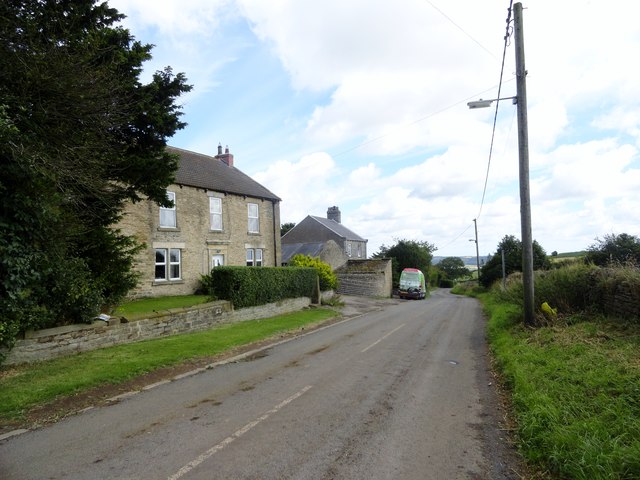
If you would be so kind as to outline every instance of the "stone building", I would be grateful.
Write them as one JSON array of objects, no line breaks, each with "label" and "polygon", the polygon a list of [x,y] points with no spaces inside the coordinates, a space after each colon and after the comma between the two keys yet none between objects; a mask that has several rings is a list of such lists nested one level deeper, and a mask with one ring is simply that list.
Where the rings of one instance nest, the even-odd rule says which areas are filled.
[{"label": "stone building", "polygon": [[137,288],[130,293],[132,297],[161,296],[191,294],[197,289],[201,275],[206,274],[217,265],[277,266],[281,265],[280,220],[280,198],[234,166],[234,156],[219,145],[217,155],[213,157],[173,147],[167,147],[170,152],[178,155],[179,159],[175,182],[167,188],[167,195],[174,203],[174,208],[162,208],[150,200],[128,205],[123,219],[118,226],[125,234],[134,236],[146,246],[137,259],[137,268],[141,275]]},{"label": "stone building", "polygon": [[[305,249],[315,248],[319,251],[323,248],[330,251],[331,261],[327,261],[334,269],[344,264],[350,259],[367,259],[367,240],[361,237],[346,227],[341,222],[341,212],[337,206],[327,208],[327,218],[309,215],[285,234],[282,238],[283,258],[285,264],[294,253],[301,253]],[[339,256],[326,245],[330,240],[336,243],[340,250]],[[319,254],[310,256],[321,256]]]}]

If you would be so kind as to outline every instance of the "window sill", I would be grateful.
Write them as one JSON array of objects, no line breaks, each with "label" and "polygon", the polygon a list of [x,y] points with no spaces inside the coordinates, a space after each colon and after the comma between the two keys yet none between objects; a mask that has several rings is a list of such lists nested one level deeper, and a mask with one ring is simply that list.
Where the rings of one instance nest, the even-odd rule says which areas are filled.
[{"label": "window sill", "polygon": [[179,279],[175,280],[155,280],[152,282],[152,286],[173,285],[183,284],[185,283],[183,279]]},{"label": "window sill", "polygon": [[158,226],[157,231],[168,232],[178,232],[181,230],[177,227],[159,227]]}]

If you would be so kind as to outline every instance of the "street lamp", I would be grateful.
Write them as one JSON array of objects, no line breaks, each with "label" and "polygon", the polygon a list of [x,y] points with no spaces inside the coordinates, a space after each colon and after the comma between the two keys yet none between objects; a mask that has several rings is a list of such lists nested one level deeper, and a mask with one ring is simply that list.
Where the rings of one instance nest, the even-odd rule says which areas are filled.
[{"label": "street lamp", "polygon": [[500,98],[485,100],[481,99],[477,101],[472,101],[467,103],[469,109],[486,108],[491,106],[494,101],[499,101],[511,99],[513,104],[517,106],[517,96],[508,97]]},{"label": "street lamp", "polygon": [[524,324],[530,326],[534,325],[534,291],[533,268],[533,252],[529,179],[528,125],[527,116],[526,76],[524,53],[523,28],[522,21],[522,3],[514,3],[514,22],[517,96],[513,97],[501,98],[490,100],[482,100],[467,103],[470,109],[489,107],[493,101],[513,99],[513,103],[517,105],[519,154],[519,169],[521,224],[523,255],[522,263],[524,295]]}]

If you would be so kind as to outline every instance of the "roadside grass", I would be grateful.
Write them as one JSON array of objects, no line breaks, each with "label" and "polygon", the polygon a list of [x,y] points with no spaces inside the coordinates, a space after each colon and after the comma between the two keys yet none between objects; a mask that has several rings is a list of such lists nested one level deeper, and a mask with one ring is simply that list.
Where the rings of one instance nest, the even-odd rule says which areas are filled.
[{"label": "roadside grass", "polygon": [[489,316],[488,335],[493,353],[504,380],[511,393],[520,451],[528,461],[558,478],[585,479],[640,479],[640,326],[599,317],[570,316],[555,325],[536,329],[525,329],[519,321],[521,316],[519,307],[499,301],[490,293],[479,295]]},{"label": "roadside grass", "polygon": [[160,368],[178,365],[187,361],[219,354],[234,348],[323,321],[336,316],[336,311],[326,308],[315,308],[274,317],[222,325],[207,331],[175,336],[106,348],[34,364],[0,368],[0,419],[20,419],[28,409],[47,403],[63,396],[68,396],[96,386],[107,384],[118,384]]},{"label": "roadside grass", "polygon": [[113,315],[118,317],[122,316],[128,319],[136,319],[157,311],[163,311],[175,308],[185,308],[209,302],[212,299],[206,295],[184,295],[182,296],[172,296],[147,298],[125,302],[114,310]]}]

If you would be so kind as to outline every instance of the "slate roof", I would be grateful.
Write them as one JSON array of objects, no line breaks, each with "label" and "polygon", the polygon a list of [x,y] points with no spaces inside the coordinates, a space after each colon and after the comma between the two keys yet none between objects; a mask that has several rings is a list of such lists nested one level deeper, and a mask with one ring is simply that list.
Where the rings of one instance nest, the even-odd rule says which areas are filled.
[{"label": "slate roof", "polygon": [[328,229],[332,231],[341,237],[348,240],[352,240],[366,242],[367,240],[361,237],[340,223],[336,222],[335,220],[329,219],[322,217],[318,217],[309,215],[309,217],[318,222],[323,226]]},{"label": "slate roof", "polygon": [[312,243],[304,243],[282,244],[281,247],[281,251],[282,263],[287,263],[294,255],[299,254],[314,257],[319,257],[325,244],[324,242],[314,242]]},{"label": "slate roof", "polygon": [[180,158],[174,183],[208,190],[247,196],[268,200],[281,201],[278,196],[233,166],[229,166],[221,160],[210,156],[174,147],[167,146],[167,152],[178,154]]}]

